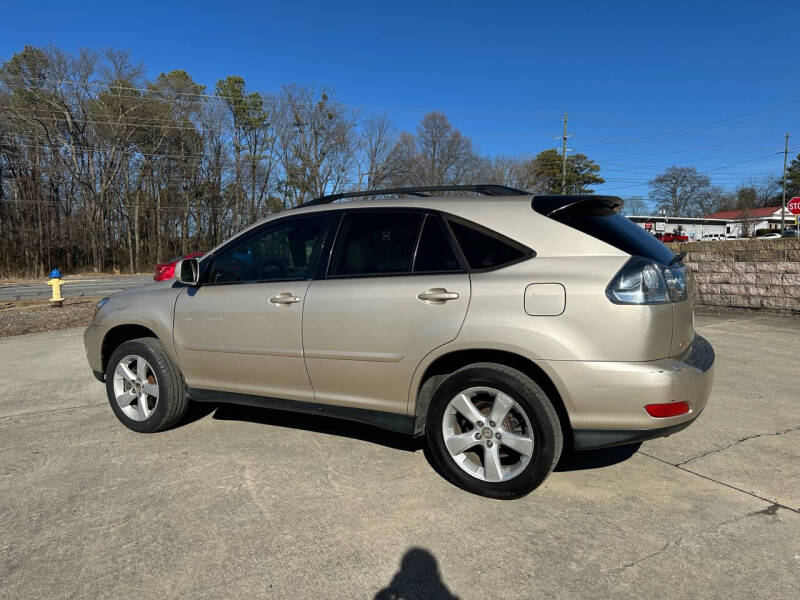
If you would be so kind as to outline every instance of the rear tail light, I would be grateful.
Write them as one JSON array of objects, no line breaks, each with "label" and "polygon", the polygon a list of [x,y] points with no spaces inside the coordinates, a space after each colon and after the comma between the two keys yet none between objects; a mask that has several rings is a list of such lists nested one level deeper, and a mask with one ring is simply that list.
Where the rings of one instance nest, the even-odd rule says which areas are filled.
[{"label": "rear tail light", "polygon": [[651,260],[640,257],[633,257],[615,277],[607,288],[606,293],[610,300],[617,304],[657,304],[683,301],[687,299],[687,282],[688,268],[682,265],[664,266]]},{"label": "rear tail light", "polygon": [[684,401],[676,402],[646,405],[645,409],[651,417],[660,418],[673,417],[686,414],[690,411],[690,407],[688,403]]}]

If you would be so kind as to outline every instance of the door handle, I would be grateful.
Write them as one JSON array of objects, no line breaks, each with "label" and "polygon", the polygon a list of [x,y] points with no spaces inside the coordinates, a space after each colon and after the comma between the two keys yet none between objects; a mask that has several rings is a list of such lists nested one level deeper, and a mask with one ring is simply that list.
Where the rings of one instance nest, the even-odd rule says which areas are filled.
[{"label": "door handle", "polygon": [[433,288],[417,294],[417,299],[430,303],[441,304],[451,300],[459,299],[459,294],[456,292],[449,292],[444,288]]},{"label": "door handle", "polygon": [[284,292],[269,298],[270,303],[277,305],[287,305],[299,302],[302,298],[295,296],[288,292]]}]

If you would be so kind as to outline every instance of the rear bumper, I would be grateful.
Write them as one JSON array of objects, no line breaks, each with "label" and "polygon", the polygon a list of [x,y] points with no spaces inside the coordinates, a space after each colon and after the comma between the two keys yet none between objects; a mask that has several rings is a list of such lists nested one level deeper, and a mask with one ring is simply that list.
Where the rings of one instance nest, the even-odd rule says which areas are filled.
[{"label": "rear bumper", "polygon": [[[667,359],[645,362],[548,361],[547,367],[551,370],[563,393],[573,431],[575,448],[581,450],[632,443],[670,435],[690,425],[706,406],[713,383],[715,354],[709,342],[696,334],[689,349],[681,359]],[[646,404],[686,401],[690,408],[689,412],[675,417],[653,418],[644,410]]]},{"label": "rear bumper", "polygon": [[[636,443],[667,436],[682,430],[691,425],[694,419],[692,419],[679,424],[655,429],[637,430],[606,430],[600,429],[596,430],[586,429],[573,431],[574,449],[579,450],[589,450]],[[695,414],[695,418],[699,415]]]}]

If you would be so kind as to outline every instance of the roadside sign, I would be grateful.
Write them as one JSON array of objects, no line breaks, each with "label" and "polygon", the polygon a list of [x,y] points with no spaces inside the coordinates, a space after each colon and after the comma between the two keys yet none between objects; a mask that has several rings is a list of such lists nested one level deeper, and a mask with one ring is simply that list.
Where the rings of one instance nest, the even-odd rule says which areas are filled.
[{"label": "roadside sign", "polygon": [[650,231],[652,230],[652,223],[650,222],[645,222],[644,225],[645,230]]},{"label": "roadside sign", "polygon": [[787,204],[787,208],[791,213],[796,215],[800,215],[800,196],[797,196],[790,199]]}]

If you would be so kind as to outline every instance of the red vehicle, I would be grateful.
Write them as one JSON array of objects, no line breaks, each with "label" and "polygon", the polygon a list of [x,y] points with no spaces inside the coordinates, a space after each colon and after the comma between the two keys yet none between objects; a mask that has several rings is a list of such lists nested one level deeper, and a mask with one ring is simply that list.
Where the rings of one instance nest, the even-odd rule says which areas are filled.
[{"label": "red vehicle", "polygon": [[157,264],[155,268],[155,273],[153,279],[156,281],[168,280],[174,278],[175,274],[175,267],[178,261],[184,258],[194,258],[203,256],[204,252],[197,252],[188,255],[171,259],[169,261]]},{"label": "red vehicle", "polygon": [[657,238],[664,243],[673,242],[685,242],[689,240],[688,236],[672,233],[666,233],[664,234],[656,234]]}]

